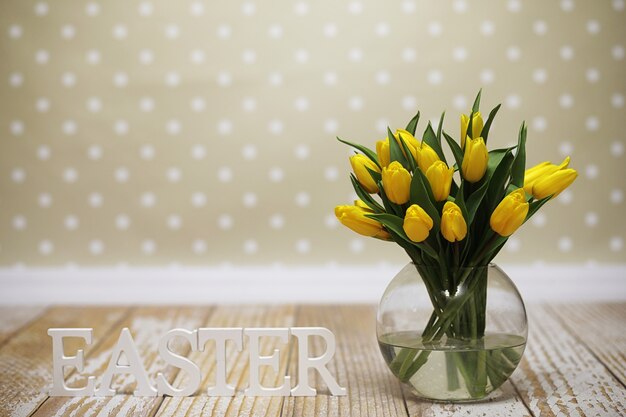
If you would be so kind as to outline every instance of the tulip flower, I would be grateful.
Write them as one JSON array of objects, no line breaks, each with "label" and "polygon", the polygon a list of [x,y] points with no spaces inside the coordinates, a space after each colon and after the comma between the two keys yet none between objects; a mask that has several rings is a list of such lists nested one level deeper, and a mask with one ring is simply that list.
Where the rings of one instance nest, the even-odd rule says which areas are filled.
[{"label": "tulip flower", "polygon": [[510,236],[524,223],[530,206],[526,200],[526,195],[523,188],[519,188],[507,195],[498,205],[492,214],[490,220],[490,226],[495,232],[504,237]]},{"label": "tulip flower", "polygon": [[442,214],[441,223],[441,232],[445,239],[450,242],[461,241],[467,236],[467,225],[459,206],[453,202],[449,201],[445,203]]},{"label": "tulip flower", "polygon": [[380,168],[371,160],[363,154],[355,154],[349,158],[353,170],[356,176],[358,181],[365,190],[370,194],[377,193],[379,190],[376,183],[368,170],[369,169],[376,172],[381,172]]},{"label": "tulip flower", "polygon": [[461,134],[460,138],[461,142],[461,147],[464,148],[465,144],[466,137],[468,136],[473,139],[480,137],[482,133],[483,126],[484,126],[482,117],[480,112],[474,112],[472,118],[472,132],[468,132],[469,120],[469,116],[462,114],[461,117]]},{"label": "tulip flower", "polygon": [[[532,194],[535,198],[540,199],[552,194],[557,195],[571,184],[577,178],[577,172],[572,169],[568,169],[570,158],[566,157],[562,163],[558,166],[547,161],[526,170],[524,180],[524,189],[528,194]],[[540,184],[537,190],[534,189],[536,184]]]},{"label": "tulip flower", "polygon": [[426,176],[429,182],[433,194],[436,201],[442,201],[446,200],[449,194],[454,170],[453,168],[449,168],[445,162],[441,161],[436,161],[427,169]]},{"label": "tulip flower", "polygon": [[421,145],[417,150],[417,162],[419,167],[425,174],[434,162],[440,161],[438,154],[434,151],[435,150],[423,141]]},{"label": "tulip flower", "polygon": [[[400,137],[407,146],[414,160],[417,162],[419,144],[418,142],[411,133],[403,129],[397,129],[394,135],[396,141],[400,147],[404,156],[408,157],[400,141]],[[390,162],[390,148],[389,139],[388,138],[376,142],[376,150],[379,160],[380,165],[384,167],[388,166]]]},{"label": "tulip flower", "polygon": [[480,181],[486,172],[489,155],[484,141],[481,137],[474,139],[468,137],[465,142],[464,157],[462,164],[462,170],[463,178],[472,183]]},{"label": "tulip flower", "polygon": [[352,206],[348,205],[335,206],[335,214],[337,218],[343,225],[360,234],[366,236],[386,240],[391,240],[391,237],[380,222],[365,216],[373,212],[368,208],[364,208],[364,203]]},{"label": "tulip flower", "polygon": [[407,209],[404,220],[403,229],[411,241],[419,243],[427,239],[429,232],[433,226],[433,220],[419,205],[413,204]]},{"label": "tulip flower", "polygon": [[382,169],[382,181],[385,193],[389,200],[396,204],[401,205],[409,201],[410,195],[411,174],[397,161],[394,161]]},{"label": "tulip flower", "polygon": [[387,139],[376,141],[376,151],[378,158],[380,166],[384,168],[388,166],[390,162],[390,155],[389,142],[390,141]]}]

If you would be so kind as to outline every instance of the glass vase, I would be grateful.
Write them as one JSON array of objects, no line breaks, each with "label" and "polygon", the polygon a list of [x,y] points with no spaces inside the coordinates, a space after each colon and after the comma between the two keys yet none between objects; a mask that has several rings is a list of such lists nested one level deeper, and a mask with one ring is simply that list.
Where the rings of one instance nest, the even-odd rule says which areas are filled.
[{"label": "glass vase", "polygon": [[394,277],[383,294],[377,313],[377,336],[381,352],[389,368],[400,381],[408,385],[415,395],[428,400],[456,402],[482,400],[506,381],[520,362],[527,341],[527,320],[524,304],[518,290],[508,276],[495,264],[476,267],[449,267],[444,265],[428,266],[409,263]]}]

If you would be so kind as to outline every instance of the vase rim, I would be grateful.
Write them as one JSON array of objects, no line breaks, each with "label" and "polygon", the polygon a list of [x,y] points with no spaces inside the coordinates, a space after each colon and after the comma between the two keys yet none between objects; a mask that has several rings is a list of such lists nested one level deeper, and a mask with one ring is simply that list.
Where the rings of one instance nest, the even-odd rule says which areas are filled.
[{"label": "vase rim", "polygon": [[[469,265],[462,265],[456,266],[460,269],[477,269],[489,267],[497,267],[497,264],[493,262],[490,262],[486,264],[476,265],[471,266]],[[409,263],[422,267],[431,268],[436,265],[428,265],[412,261]]]}]

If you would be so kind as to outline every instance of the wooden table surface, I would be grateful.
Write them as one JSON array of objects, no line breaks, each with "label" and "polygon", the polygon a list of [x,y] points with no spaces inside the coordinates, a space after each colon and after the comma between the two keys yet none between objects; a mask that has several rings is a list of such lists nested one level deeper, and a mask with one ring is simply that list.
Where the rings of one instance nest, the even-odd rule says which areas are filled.
[{"label": "wooden table surface", "polygon": [[[319,306],[235,306],[183,307],[163,306],[141,307],[0,307],[0,416],[330,416],[626,416],[626,303],[597,304],[528,305],[530,334],[523,361],[513,375],[490,400],[469,404],[439,404],[417,400],[402,388],[385,366],[375,339],[375,307],[367,305]],[[172,328],[225,327],[292,327],[297,326],[322,326],[331,329],[337,337],[337,352],[328,368],[341,385],[349,389],[346,397],[331,397],[317,375],[311,380],[319,390],[317,397],[244,397],[241,393],[247,385],[248,362],[246,351],[236,352],[230,344],[227,353],[228,381],[237,385],[237,396],[230,398],[208,397],[204,392],[192,397],[175,398],[169,397],[144,398],[121,394],[111,397],[48,397],[51,382],[51,338],[46,334],[49,327],[93,327],[95,341],[85,349],[86,365],[83,374],[102,375],[110,357],[110,353],[123,327],[129,327],[151,378],[161,371],[175,384],[185,383],[184,373],[177,375],[178,368],[166,368],[157,354],[156,345],[160,336]],[[203,370],[203,388],[212,384],[215,369],[211,343],[204,352],[194,352],[188,355]],[[293,374],[295,355],[289,355],[289,346],[265,337],[262,341],[262,353],[267,354],[274,346],[281,349],[281,373]],[[132,378],[117,376],[113,385],[120,392],[131,393],[134,385]],[[262,384],[270,386],[279,379],[267,366],[261,369]],[[84,384],[84,376],[68,369],[66,381]],[[314,345],[313,352],[322,350],[324,346]],[[79,346],[66,343],[73,352]]]}]

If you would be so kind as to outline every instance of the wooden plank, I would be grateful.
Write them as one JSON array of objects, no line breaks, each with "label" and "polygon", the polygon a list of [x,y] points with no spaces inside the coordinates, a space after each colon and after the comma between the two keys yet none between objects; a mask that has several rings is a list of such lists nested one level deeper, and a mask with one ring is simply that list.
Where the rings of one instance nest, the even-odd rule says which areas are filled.
[{"label": "wooden plank", "polygon": [[22,327],[43,313],[46,307],[42,306],[14,306],[8,307],[0,307],[0,346],[1,346]]},{"label": "wooden plank", "polygon": [[[2,371],[0,377],[2,381],[0,385],[0,416],[21,416],[28,415],[40,405],[46,398],[52,382],[51,355],[51,339],[47,334],[47,329],[54,327],[95,327],[95,338],[100,337],[122,318],[128,309],[124,308],[103,308],[59,307],[48,310],[45,314],[12,337],[0,350],[0,367]],[[79,348],[84,348],[86,355],[98,345],[84,346],[77,339],[73,338],[67,340],[68,351],[74,351]]]},{"label": "wooden plank", "polygon": [[[99,378],[104,372],[111,357],[111,352],[118,340],[121,329],[127,326],[131,331],[135,344],[151,381],[154,381],[158,372],[163,372],[167,379],[172,382],[179,368],[167,367],[158,354],[156,345],[161,336],[173,328],[183,328],[192,330],[204,323],[212,308],[206,307],[183,308],[175,307],[144,307],[132,311],[130,315],[116,325],[97,349],[87,354],[85,369],[81,374],[75,373],[66,379],[68,385],[85,386],[87,375],[97,375],[96,385],[99,386]],[[83,415],[150,416],[162,401],[162,397],[136,397],[132,395],[136,385],[134,377],[127,375],[117,375],[113,380],[111,385],[119,394],[109,398],[87,397],[49,397],[36,412],[34,416],[72,416]],[[183,342],[174,340],[169,346],[185,355],[190,348]]]},{"label": "wooden plank", "polygon": [[[318,373],[314,371],[310,376],[311,385],[317,388],[319,394],[315,397],[290,397],[286,399],[283,409],[282,416],[407,416],[399,383],[387,368],[379,351],[376,339],[375,326],[375,308],[371,306],[303,306],[298,315],[297,326],[320,326],[329,328],[336,335],[336,357],[328,364],[328,369],[342,387],[347,388],[347,396],[331,396]],[[316,338],[311,338],[311,355],[321,355],[325,349],[324,342]],[[293,385],[297,382],[294,375]],[[291,359],[296,359],[294,354]],[[295,364],[290,369],[295,369]]]},{"label": "wooden plank", "polygon": [[558,315],[567,327],[569,331],[577,336],[580,342],[587,346],[604,364],[621,383],[626,386],[626,303],[595,303],[591,304],[560,305],[550,309],[552,313]]},{"label": "wooden plank", "polygon": [[[210,416],[279,416],[284,397],[244,397],[243,393],[248,384],[248,355],[247,344],[244,342],[244,350],[237,352],[233,344],[227,343],[227,381],[236,388],[236,395],[232,397],[209,397],[206,393],[207,387],[212,385],[215,378],[215,359],[214,346],[208,342],[204,352],[193,352],[189,356],[201,369],[203,374],[202,391],[193,397],[180,398],[166,397],[155,415],[159,417],[172,416],[193,416],[197,415]],[[295,320],[295,310],[293,306],[275,306],[271,307],[255,306],[230,306],[217,308],[204,327],[293,327]],[[272,338],[263,338],[260,345],[262,355],[270,355],[274,349],[280,349],[280,371],[275,375],[267,366],[260,370],[262,385],[269,387],[276,386],[279,379],[287,372],[288,354],[288,346]],[[187,375],[182,373],[175,380],[174,386],[181,386],[187,382]]]},{"label": "wooden plank", "polygon": [[584,345],[561,324],[560,318],[553,313],[552,309],[538,305],[533,305],[528,307],[529,317],[529,340],[524,357],[513,377],[512,381],[527,405],[534,414],[540,416],[617,416],[626,414],[626,390],[589,351]]}]

